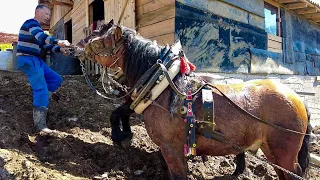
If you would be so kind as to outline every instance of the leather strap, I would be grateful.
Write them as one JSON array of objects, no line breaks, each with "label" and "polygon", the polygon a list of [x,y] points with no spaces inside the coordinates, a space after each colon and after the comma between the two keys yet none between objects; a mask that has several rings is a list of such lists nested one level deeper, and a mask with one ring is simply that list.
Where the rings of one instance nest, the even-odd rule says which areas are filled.
[{"label": "leather strap", "polygon": [[201,126],[200,127],[202,133],[203,133],[206,138],[211,138],[211,132],[215,130],[215,127],[216,125],[214,121],[214,103],[212,94],[212,90],[210,89],[203,88],[202,91],[202,100],[203,116],[203,120],[204,124]]}]

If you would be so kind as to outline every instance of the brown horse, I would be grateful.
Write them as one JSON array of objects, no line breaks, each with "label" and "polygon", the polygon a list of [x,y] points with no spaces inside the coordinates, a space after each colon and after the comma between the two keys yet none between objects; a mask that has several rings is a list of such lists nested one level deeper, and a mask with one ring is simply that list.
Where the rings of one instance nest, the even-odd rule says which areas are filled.
[{"label": "brown horse", "polygon": [[[257,151],[259,147],[263,152],[269,161],[286,169],[302,177],[308,165],[308,136],[303,134],[311,131],[308,125],[309,121],[306,108],[298,95],[286,86],[280,83],[269,80],[253,80],[241,84],[227,85],[211,85],[212,89],[215,106],[214,110],[216,126],[215,131],[220,132],[232,144],[220,142],[205,137],[201,134],[197,134],[197,155],[206,155],[221,156],[231,154],[240,154],[239,150],[234,148],[233,145],[248,150]],[[98,62],[106,67],[118,66],[123,69],[130,87],[133,87],[138,80],[153,64],[157,63],[161,51],[164,47],[160,46],[153,42],[138,35],[136,31],[119,25],[114,25],[110,21],[106,35],[93,39],[86,44],[84,54],[82,54],[83,59],[87,58]],[[159,146],[170,171],[171,178],[176,179],[186,179],[186,160],[184,155],[185,125],[180,115],[172,116],[170,113],[173,106],[174,108],[183,106],[183,100],[173,102],[172,89],[169,85],[160,95],[151,106],[144,110],[143,114],[146,129],[152,140]],[[203,119],[201,94],[194,99],[195,107],[195,118],[199,120]],[[295,179],[295,177],[287,173],[275,168],[280,179]],[[295,133],[282,130],[258,121],[254,116],[265,122],[301,133]],[[186,88],[180,75],[173,80],[181,90]],[[211,81],[210,77],[194,77],[195,81],[198,79]]]}]

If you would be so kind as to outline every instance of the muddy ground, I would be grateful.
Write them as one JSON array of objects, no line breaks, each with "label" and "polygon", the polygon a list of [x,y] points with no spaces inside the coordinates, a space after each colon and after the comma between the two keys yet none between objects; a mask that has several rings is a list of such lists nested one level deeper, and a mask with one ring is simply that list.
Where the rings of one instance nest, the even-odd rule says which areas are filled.
[{"label": "muddy ground", "polygon": [[[23,73],[0,71],[0,179],[73,179],[137,179],[141,180],[148,179],[158,180],[167,179],[167,167],[158,147],[151,141],[145,129],[142,116],[133,115],[131,119],[134,135],[130,149],[125,151],[114,145],[110,138],[110,126],[108,118],[112,110],[122,103],[106,100],[93,93],[82,76],[64,76],[64,83],[57,93],[58,97],[53,98],[49,108],[48,123],[49,127],[60,131],[55,135],[32,134],[32,101],[31,90],[26,78]],[[200,156],[188,161],[188,179],[235,179],[229,176],[235,169],[234,155],[222,157],[209,157],[205,162]],[[248,154],[246,158],[247,164],[246,172],[237,179],[278,179],[272,167]],[[308,179],[320,179],[319,168],[311,167]],[[313,144],[311,149],[313,153],[320,155],[320,147]],[[90,77],[98,89],[101,87],[97,82],[98,77]],[[320,134],[319,128],[314,132]]]}]

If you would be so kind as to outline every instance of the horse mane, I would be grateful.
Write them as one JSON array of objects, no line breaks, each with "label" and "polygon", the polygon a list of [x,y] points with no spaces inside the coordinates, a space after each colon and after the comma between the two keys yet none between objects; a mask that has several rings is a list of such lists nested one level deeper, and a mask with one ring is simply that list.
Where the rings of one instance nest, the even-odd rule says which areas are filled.
[{"label": "horse mane", "polygon": [[125,55],[125,63],[124,72],[126,75],[130,87],[134,86],[134,84],[151,66],[155,64],[159,57],[161,53],[161,50],[165,47],[159,45],[154,41],[149,40],[144,38],[138,34],[133,30],[125,27],[122,27],[123,32],[124,36],[128,39]]},{"label": "horse mane", "polygon": [[[125,55],[125,65],[124,72],[128,81],[130,87],[133,87],[140,77],[150,68],[154,65],[160,56],[162,50],[164,46],[159,45],[154,41],[149,40],[144,38],[138,34],[133,30],[122,26],[123,34],[128,40]],[[176,112],[178,107],[184,102],[184,99],[182,98],[173,91],[170,94],[170,114],[172,115]],[[185,81],[183,75],[179,73],[173,80],[178,88],[183,92],[187,92],[187,86]],[[194,81],[198,83],[202,81],[196,78],[190,78]],[[193,92],[197,90],[197,88],[191,87]],[[198,94],[194,98],[198,98]]]}]

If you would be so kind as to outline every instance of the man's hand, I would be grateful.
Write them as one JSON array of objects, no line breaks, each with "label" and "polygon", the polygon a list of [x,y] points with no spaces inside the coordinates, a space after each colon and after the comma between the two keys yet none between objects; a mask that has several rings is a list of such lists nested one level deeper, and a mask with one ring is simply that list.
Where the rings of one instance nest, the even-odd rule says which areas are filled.
[{"label": "man's hand", "polygon": [[71,45],[69,41],[67,40],[58,40],[57,45],[61,47],[66,47]]},{"label": "man's hand", "polygon": [[64,56],[66,56],[70,55],[70,51],[69,48],[64,47],[60,47],[60,51],[62,52]]}]

